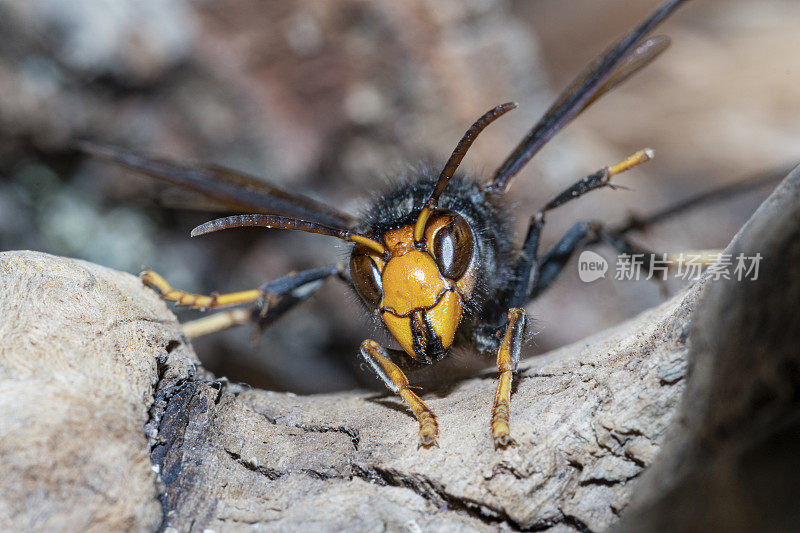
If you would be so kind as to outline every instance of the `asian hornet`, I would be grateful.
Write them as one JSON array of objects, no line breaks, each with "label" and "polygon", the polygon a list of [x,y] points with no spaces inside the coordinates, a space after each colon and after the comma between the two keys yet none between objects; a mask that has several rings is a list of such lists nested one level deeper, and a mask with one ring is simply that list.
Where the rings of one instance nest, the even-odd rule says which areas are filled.
[{"label": "asian hornet", "polygon": [[584,245],[601,240],[624,252],[632,247],[621,232],[608,231],[597,223],[577,222],[549,252],[539,255],[538,247],[547,212],[592,190],[614,186],[610,178],[650,159],[652,151],[645,149],[612,166],[606,167],[574,183],[533,215],[521,248],[516,248],[503,198],[513,179],[529,160],[562,128],[597,99],[656,58],[670,43],[666,37],[647,38],[648,33],[687,0],[670,0],[586,68],[582,74],[570,84],[488,180],[456,172],[461,161],[480,132],[492,122],[518,105],[514,103],[501,104],[483,115],[466,132],[440,173],[422,172],[379,197],[357,218],[321,203],[227,170],[183,166],[112,148],[84,145],[84,151],[196,191],[221,207],[249,213],[212,220],[191,230],[192,237],[230,228],[257,227],[297,230],[335,237],[353,243],[348,266],[331,265],[294,273],[254,289],[231,294],[197,295],[173,289],[161,276],[151,271],[143,272],[143,282],[159,292],[164,299],[203,310],[250,303],[250,307],[224,311],[184,325],[190,338],[244,323],[266,323],[309,296],[329,277],[339,277],[352,287],[375,320],[387,329],[402,350],[390,350],[371,340],[363,341],[359,354],[391,391],[401,396],[419,421],[420,445],[436,445],[439,430],[434,413],[412,389],[401,368],[432,364],[445,357],[453,346],[467,344],[496,358],[499,379],[491,409],[491,436],[497,448],[510,444],[510,389],[525,337],[526,313],[524,306],[550,286],[572,254]]}]

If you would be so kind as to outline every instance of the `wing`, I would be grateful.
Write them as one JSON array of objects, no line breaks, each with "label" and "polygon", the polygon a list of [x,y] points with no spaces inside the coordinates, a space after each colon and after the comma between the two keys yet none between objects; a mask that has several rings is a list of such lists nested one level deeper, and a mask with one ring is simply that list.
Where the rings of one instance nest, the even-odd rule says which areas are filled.
[{"label": "wing", "polygon": [[[632,53],[627,56],[619,66],[598,89],[594,95],[576,112],[575,116],[577,116],[603,95],[610,91],[625,81],[642,68],[648,65],[657,57],[669,47],[671,40],[666,36],[660,35],[647,40],[641,43]],[[577,88],[570,86],[568,92]]]},{"label": "wing", "polygon": [[665,3],[644,22],[612,46],[608,51],[593,62],[565,89],[554,103],[498,169],[490,182],[484,188],[488,190],[505,191],[511,180],[538,151],[561,129],[598,98],[625,80],[657,57],[669,45],[669,40],[663,37],[657,37],[641,43],[642,39],[686,0],[670,0]]},{"label": "wing", "polygon": [[231,170],[218,167],[189,166],[143,156],[123,149],[86,143],[80,143],[79,148],[89,155],[110,161],[130,169],[187,189],[195,193],[203,201],[194,203],[205,208],[287,216],[325,225],[340,227],[351,227],[355,221],[352,216],[327,205],[304,196],[287,192],[257,179]]}]

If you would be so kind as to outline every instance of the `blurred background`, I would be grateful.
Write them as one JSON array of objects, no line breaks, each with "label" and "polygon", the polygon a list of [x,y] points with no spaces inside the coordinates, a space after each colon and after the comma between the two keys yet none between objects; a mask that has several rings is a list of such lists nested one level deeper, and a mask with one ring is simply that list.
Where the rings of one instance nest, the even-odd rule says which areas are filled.
[{"label": "blurred background", "polygon": [[[356,212],[369,194],[422,158],[443,163],[465,130],[482,113],[500,102],[516,100],[521,107],[485,131],[461,168],[489,176],[559,92],[583,66],[656,8],[657,0],[468,0],[338,0],[329,2],[262,0],[0,0],[0,250],[30,249],[84,259],[137,274],[145,265],[163,274],[175,287],[202,293],[250,289],[290,271],[340,260],[343,248],[333,239],[293,232],[232,231],[189,240],[188,230],[213,215],[165,208],[156,201],[160,187],[151,180],[77,154],[72,148],[78,138],[113,144],[179,160],[221,164]],[[550,143],[523,171],[510,190],[520,231],[534,211],[572,181],[648,145],[656,150],[656,160],[617,179],[635,191],[600,191],[551,213],[542,246],[549,247],[576,220],[622,221],[631,212],[645,213],[722,184],[800,161],[800,3],[793,0],[693,0],[655,32],[671,35],[674,45],[650,67],[600,101]],[[194,342],[199,356],[212,372],[261,387],[299,392],[328,391],[378,383],[360,369],[355,355],[359,342],[375,333],[342,283],[332,279],[319,293],[253,342],[251,330],[230,331]],[[529,306],[538,334],[528,354],[541,353],[614,325],[665,299],[656,283],[613,281],[613,275],[590,284],[580,283],[574,263],[547,294]],[[769,192],[768,187],[668,222],[635,239],[658,252],[723,247]],[[615,255],[598,247],[613,266]],[[198,314],[178,311],[183,320]],[[452,363],[467,366],[466,355]]]}]

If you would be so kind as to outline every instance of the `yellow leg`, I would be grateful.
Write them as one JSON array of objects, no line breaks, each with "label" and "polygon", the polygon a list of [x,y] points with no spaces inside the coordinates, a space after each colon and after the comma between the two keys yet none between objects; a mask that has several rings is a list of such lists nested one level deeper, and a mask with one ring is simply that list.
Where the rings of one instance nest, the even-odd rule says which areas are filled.
[{"label": "yellow leg", "polygon": [[492,410],[491,425],[492,436],[496,447],[504,447],[511,443],[509,422],[510,418],[510,400],[513,375],[517,369],[526,321],[526,315],[524,310],[520,308],[513,308],[508,311],[508,322],[504,336],[497,355],[497,368],[500,373]]},{"label": "yellow leg", "polygon": [[647,148],[637,152],[620,162],[608,168],[609,177],[625,172],[643,163],[648,161],[654,157],[654,153],[652,149]]},{"label": "yellow leg", "polygon": [[717,261],[725,250],[721,249],[705,249],[703,250],[691,250],[683,252],[670,253],[666,254],[666,259],[669,267],[676,267],[682,264],[691,263],[697,264],[705,267]]},{"label": "yellow leg", "polygon": [[[320,267],[292,273],[263,285],[258,289],[220,295],[214,294],[208,296],[192,294],[174,289],[157,273],[149,270],[142,273],[141,278],[144,284],[154,289],[166,300],[194,308],[203,310],[242,304],[255,304],[246,309],[234,309],[221,312],[186,323],[182,327],[188,337],[193,338],[249,323],[262,326],[269,320],[273,320],[299,303],[313,295],[326,279],[342,272],[343,267],[339,265],[327,265]],[[290,301],[280,304],[283,297],[291,297]]]},{"label": "yellow leg", "polygon": [[438,427],[435,415],[427,405],[413,392],[409,388],[409,383],[405,374],[389,358],[387,353],[376,341],[366,340],[362,343],[360,352],[362,356],[384,382],[388,389],[400,396],[411,409],[414,415],[418,419],[420,427],[419,432],[421,446],[427,447],[437,445]]},{"label": "yellow leg", "polygon": [[228,306],[255,302],[264,295],[261,290],[256,289],[232,293],[204,295],[193,294],[178,290],[172,288],[164,278],[154,271],[148,270],[139,275],[144,284],[157,291],[163,299],[174,302],[178,305],[199,309],[211,309]]},{"label": "yellow leg", "polygon": [[254,310],[250,308],[242,308],[217,312],[211,315],[183,323],[182,328],[187,337],[191,339],[250,323],[255,323],[253,318]]}]

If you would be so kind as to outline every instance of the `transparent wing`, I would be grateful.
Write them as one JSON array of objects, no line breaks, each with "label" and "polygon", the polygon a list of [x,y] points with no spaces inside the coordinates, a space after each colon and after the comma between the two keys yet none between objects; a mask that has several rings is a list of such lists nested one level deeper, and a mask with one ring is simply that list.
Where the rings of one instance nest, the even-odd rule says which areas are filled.
[{"label": "transparent wing", "polygon": [[130,169],[190,190],[194,193],[186,196],[195,200],[190,205],[200,206],[204,209],[236,211],[287,216],[336,227],[351,227],[355,220],[352,216],[308,197],[288,192],[250,176],[225,168],[183,165],[164,160],[147,157],[128,150],[82,142],[79,148],[87,154],[110,161]]}]

